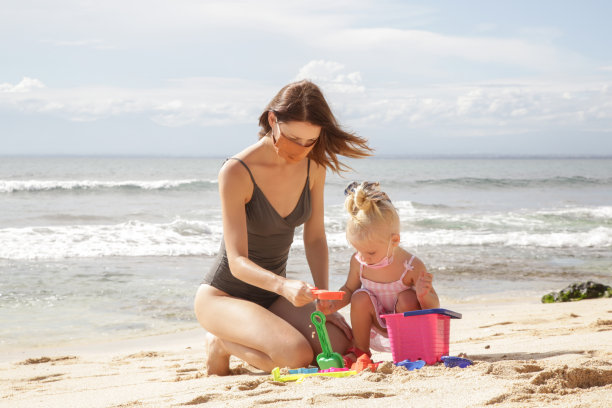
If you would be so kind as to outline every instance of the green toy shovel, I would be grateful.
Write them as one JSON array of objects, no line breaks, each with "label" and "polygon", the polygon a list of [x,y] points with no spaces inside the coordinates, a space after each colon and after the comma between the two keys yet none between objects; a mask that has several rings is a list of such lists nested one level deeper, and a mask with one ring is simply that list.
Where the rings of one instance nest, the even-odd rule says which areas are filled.
[{"label": "green toy shovel", "polygon": [[329,337],[325,325],[326,320],[324,314],[318,311],[316,311],[311,314],[311,320],[315,327],[322,348],[322,352],[316,358],[317,363],[322,371],[333,367],[338,368],[344,368],[344,364],[342,356],[332,350]]}]

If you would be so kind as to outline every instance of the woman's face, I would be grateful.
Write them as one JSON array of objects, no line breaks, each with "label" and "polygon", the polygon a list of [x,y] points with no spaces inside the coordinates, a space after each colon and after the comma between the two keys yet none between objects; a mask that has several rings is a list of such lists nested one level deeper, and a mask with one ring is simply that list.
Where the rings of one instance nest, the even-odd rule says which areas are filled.
[{"label": "woman's face", "polygon": [[269,119],[270,125],[275,133],[275,140],[282,134],[284,137],[293,142],[304,147],[312,146],[317,141],[320,136],[321,131],[321,127],[308,122],[293,121],[287,122],[281,122],[277,120],[274,114],[270,111]]},{"label": "woman's face", "polygon": [[291,141],[304,147],[309,147],[315,144],[319,137],[320,133],[321,127],[305,122],[297,122],[296,121],[284,123],[280,122],[276,122],[278,133]]}]

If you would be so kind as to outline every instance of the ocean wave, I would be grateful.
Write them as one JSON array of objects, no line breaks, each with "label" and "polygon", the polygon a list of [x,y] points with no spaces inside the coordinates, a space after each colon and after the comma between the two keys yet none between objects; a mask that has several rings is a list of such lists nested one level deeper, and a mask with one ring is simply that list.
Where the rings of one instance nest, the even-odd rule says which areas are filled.
[{"label": "ocean wave", "polygon": [[194,220],[178,219],[172,222],[159,224],[133,221],[112,225],[94,225],[48,226],[0,229],[0,259],[27,260],[124,256],[128,257],[149,256],[211,256],[217,253],[222,234],[220,225]]},{"label": "ocean wave", "polygon": [[[400,180],[392,178],[380,180],[381,185],[383,189],[388,191],[396,189],[427,187],[467,187],[476,189],[503,188],[527,188],[550,187],[576,187],[599,186],[612,186],[612,177],[559,176],[551,177],[518,178],[500,177],[473,177],[466,176],[462,177],[432,178],[416,178],[402,177]],[[330,180],[327,184],[334,188],[344,188],[348,183],[348,181],[342,180]]]},{"label": "ocean wave", "polygon": [[149,181],[141,180],[111,181],[87,180],[0,180],[0,193],[17,193],[28,192],[32,193],[41,192],[66,191],[81,191],[85,190],[92,191],[111,190],[115,189],[120,190],[217,190],[217,180],[207,180],[185,179],[183,180],[153,180]]},{"label": "ocean wave", "polygon": [[442,179],[420,179],[407,182],[416,186],[428,185],[437,186],[464,186],[482,188],[523,188],[546,187],[561,187],[566,186],[570,187],[591,186],[605,186],[612,185],[612,178],[596,178],[580,176],[576,176],[564,177],[559,176],[547,178],[531,178],[527,179],[513,178],[493,178],[471,177],[446,178]]},{"label": "ocean wave", "polygon": [[584,208],[582,207],[557,209],[551,210],[542,210],[535,213],[540,216],[545,217],[574,218],[572,219],[591,219],[612,220],[612,206],[601,206],[597,207]]},{"label": "ocean wave", "polygon": [[[552,248],[612,248],[612,228],[598,227],[587,231],[579,232],[564,232],[532,233],[528,231],[516,231],[496,233],[472,230],[445,230],[423,231],[401,231],[401,245],[410,248],[422,246],[444,247],[471,246],[527,247]],[[340,233],[328,234],[328,247],[333,248],[345,248],[349,246],[344,234]],[[302,239],[296,239],[295,245],[304,248]]]}]

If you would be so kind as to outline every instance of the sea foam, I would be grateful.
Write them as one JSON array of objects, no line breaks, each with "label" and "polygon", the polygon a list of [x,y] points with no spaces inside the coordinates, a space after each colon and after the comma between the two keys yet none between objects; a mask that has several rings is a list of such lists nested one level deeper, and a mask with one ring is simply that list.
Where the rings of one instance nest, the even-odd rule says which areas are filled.
[{"label": "sea foam", "polygon": [[155,180],[151,181],[141,180],[110,181],[92,180],[0,180],[0,193],[40,192],[57,191],[98,190],[119,189],[160,190],[168,190],[189,188],[196,189],[207,189],[216,188],[217,180],[182,179],[184,180]]}]

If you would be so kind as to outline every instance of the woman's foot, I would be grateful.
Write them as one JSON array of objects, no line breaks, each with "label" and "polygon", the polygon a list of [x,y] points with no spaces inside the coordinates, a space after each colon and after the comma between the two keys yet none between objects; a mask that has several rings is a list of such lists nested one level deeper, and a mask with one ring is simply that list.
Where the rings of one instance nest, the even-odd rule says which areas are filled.
[{"label": "woman's foot", "polygon": [[225,376],[230,374],[229,363],[230,355],[225,348],[222,340],[208,332],[206,336],[207,340],[207,355],[206,359],[207,373],[209,375],[214,375]]}]

